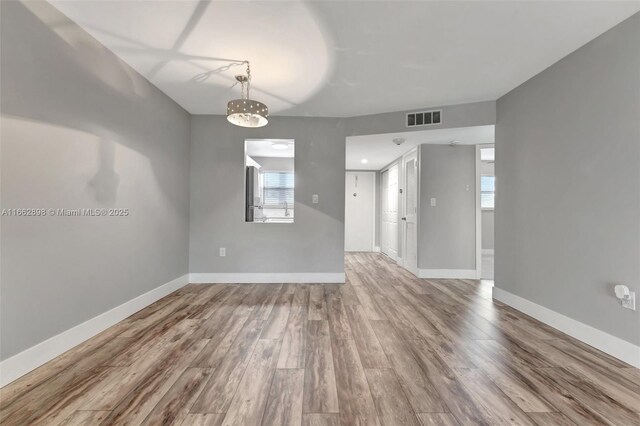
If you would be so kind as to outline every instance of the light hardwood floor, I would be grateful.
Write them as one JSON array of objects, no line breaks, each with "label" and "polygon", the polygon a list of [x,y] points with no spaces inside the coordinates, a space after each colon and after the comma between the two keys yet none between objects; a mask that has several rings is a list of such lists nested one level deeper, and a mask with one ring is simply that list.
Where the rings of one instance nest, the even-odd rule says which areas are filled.
[{"label": "light hardwood floor", "polygon": [[188,285],[0,390],[0,422],[4,425],[60,424],[71,425],[127,424],[238,425],[492,425],[496,424],[543,425],[640,425],[640,371],[492,300],[490,284],[471,280],[419,280],[379,254],[347,254],[346,261],[347,284],[314,285],[248,284],[228,285]]}]

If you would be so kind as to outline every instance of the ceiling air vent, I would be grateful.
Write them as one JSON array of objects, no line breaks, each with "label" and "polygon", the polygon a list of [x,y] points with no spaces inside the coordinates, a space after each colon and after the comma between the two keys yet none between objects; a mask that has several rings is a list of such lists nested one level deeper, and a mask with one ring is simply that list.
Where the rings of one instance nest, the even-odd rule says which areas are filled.
[{"label": "ceiling air vent", "polygon": [[433,110],[429,111],[410,113],[407,114],[407,119],[406,123],[407,127],[414,127],[436,125],[441,124],[442,120],[442,110]]}]

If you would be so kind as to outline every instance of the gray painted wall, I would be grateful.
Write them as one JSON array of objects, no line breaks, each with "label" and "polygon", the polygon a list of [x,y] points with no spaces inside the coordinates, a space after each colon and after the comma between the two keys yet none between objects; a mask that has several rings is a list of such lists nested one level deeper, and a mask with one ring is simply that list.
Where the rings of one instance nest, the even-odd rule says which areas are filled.
[{"label": "gray painted wall", "polygon": [[3,2],[1,18],[1,70],[2,208],[129,208],[129,217],[2,217],[1,260],[1,358],[5,359],[40,342],[187,273],[188,262],[189,154],[189,115],[167,97],[50,5],[38,2]]},{"label": "gray painted wall", "polygon": [[496,215],[496,286],[524,298],[633,343],[640,344],[640,312],[622,309],[613,295],[612,283],[622,283],[640,293],[640,14],[636,14],[499,99],[496,132],[496,171],[499,185]]},{"label": "gray painted wall", "polygon": [[[476,242],[475,229],[476,200],[475,189],[475,146],[449,146],[424,144],[420,146],[420,193],[418,257],[418,268],[423,269],[461,269],[466,270],[475,269],[475,246]],[[430,201],[432,197],[436,198],[436,206],[431,208]]]},{"label": "gray painted wall", "polygon": [[[260,129],[246,129],[229,125],[223,116],[192,116],[191,179],[190,273],[289,272],[315,272],[340,273],[344,272],[345,156],[345,140],[342,120],[329,118],[273,117],[267,127]],[[244,218],[244,173],[243,164],[244,140],[248,138],[280,138],[295,139],[295,166],[296,178],[295,201],[295,222],[291,224],[275,224],[245,223]],[[312,194],[319,194],[319,204],[311,204]],[[226,257],[219,257],[219,247],[226,247]]]}]

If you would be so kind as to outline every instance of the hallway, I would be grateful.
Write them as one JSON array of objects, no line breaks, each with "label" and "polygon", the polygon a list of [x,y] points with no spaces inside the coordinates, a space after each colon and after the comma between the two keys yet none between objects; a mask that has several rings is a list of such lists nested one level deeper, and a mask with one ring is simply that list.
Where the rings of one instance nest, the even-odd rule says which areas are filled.
[{"label": "hallway", "polygon": [[473,280],[418,280],[379,254],[346,254],[347,284],[316,285],[248,284],[188,285],[2,389],[0,406],[1,424],[81,424],[284,425],[375,425],[536,424],[545,425],[597,424],[640,425],[640,376],[639,371],[491,299],[491,285]]}]

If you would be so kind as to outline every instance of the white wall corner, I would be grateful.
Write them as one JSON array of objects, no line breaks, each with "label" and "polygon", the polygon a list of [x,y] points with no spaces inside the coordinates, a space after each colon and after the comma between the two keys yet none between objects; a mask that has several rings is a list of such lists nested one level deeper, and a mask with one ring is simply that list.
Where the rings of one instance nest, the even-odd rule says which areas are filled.
[{"label": "white wall corner", "polygon": [[249,284],[256,283],[345,283],[346,278],[344,271],[337,273],[193,273],[189,274],[189,281],[192,283],[245,283]]},{"label": "white wall corner", "polygon": [[497,287],[493,287],[493,298],[546,324],[556,329],[629,364],[640,369],[640,347],[622,339],[590,326],[504,290]]},{"label": "white wall corner", "polygon": [[94,336],[187,284],[189,276],[185,274],[152,290],[63,332],[17,354],[5,360],[0,363],[0,387],[6,385]]},{"label": "white wall corner", "polygon": [[418,277],[428,279],[477,279],[477,270],[447,269],[418,269]]},{"label": "white wall corner", "polygon": [[373,252],[381,252],[381,250],[379,246],[374,246],[373,248]]}]

